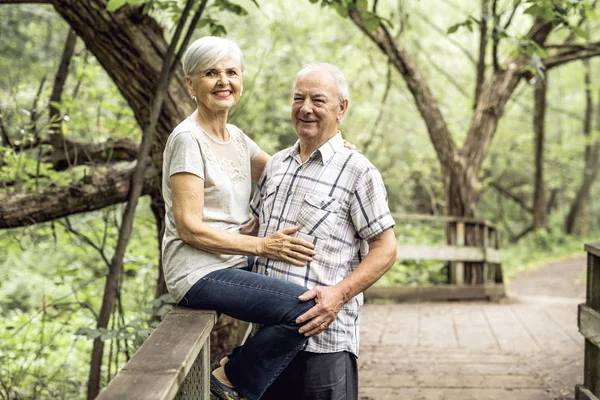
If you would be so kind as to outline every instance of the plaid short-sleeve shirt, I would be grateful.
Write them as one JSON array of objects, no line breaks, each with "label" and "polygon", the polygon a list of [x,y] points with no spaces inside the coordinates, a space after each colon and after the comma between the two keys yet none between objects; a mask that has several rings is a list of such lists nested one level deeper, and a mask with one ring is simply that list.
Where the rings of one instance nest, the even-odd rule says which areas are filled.
[{"label": "plaid short-sleeve shirt", "polygon": [[[381,176],[375,167],[362,154],[345,148],[340,132],[319,148],[302,164],[299,153],[299,143],[274,155],[268,163],[259,181],[259,187],[251,204],[252,213],[259,218],[260,224],[259,236],[264,237],[280,229],[296,225],[300,227],[295,236],[313,243],[317,254],[304,268],[284,262],[258,257],[253,265],[256,272],[297,283],[310,289],[315,286],[333,286],[353,272],[368,252],[368,241],[395,224],[387,205],[387,195]],[[309,339],[305,351],[320,353],[329,353],[345,351],[358,355],[359,341],[359,310],[363,302],[363,295],[359,294],[346,303],[341,309],[336,319],[324,332]]]}]

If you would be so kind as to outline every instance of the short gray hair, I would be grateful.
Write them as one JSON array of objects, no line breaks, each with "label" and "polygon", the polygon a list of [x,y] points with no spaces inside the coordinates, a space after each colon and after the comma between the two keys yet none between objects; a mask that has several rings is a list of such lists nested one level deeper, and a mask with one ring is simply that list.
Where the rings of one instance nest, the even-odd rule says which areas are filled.
[{"label": "short gray hair", "polygon": [[196,40],[189,46],[184,55],[182,62],[184,71],[187,76],[191,76],[199,72],[207,70],[219,62],[228,57],[233,57],[238,59],[242,71],[243,73],[243,56],[240,48],[233,40],[225,38],[211,36],[207,36]]},{"label": "short gray hair", "polygon": [[295,89],[298,79],[309,72],[319,69],[323,69],[329,72],[334,79],[335,84],[337,89],[340,103],[346,100],[350,101],[349,88],[348,84],[344,75],[342,71],[336,66],[332,64],[328,63],[320,62],[315,63],[310,63],[304,66],[296,75],[293,85],[293,89]]}]

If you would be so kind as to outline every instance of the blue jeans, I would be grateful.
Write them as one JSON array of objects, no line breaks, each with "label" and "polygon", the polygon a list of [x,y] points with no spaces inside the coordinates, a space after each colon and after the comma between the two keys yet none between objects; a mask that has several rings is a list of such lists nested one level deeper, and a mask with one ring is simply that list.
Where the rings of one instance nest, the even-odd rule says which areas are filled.
[{"label": "blue jeans", "polygon": [[297,284],[258,274],[242,269],[229,268],[210,273],[196,282],[178,305],[191,308],[216,310],[234,318],[263,325],[259,332],[248,339],[243,346],[236,348],[225,368],[226,375],[240,394],[249,400],[259,399],[300,350],[308,339],[298,332],[300,325],[295,322],[296,318],[314,306],[314,300],[302,302],[297,298],[308,289]]}]

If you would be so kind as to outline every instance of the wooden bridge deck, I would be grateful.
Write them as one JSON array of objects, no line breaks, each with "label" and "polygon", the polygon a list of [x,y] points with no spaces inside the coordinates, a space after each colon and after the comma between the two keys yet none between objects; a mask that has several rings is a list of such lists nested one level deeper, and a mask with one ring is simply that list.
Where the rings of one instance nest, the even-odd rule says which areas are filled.
[{"label": "wooden bridge deck", "polygon": [[521,278],[509,286],[509,297],[499,303],[479,302],[367,304],[361,312],[360,396],[361,400],[472,399],[507,399],[520,400],[573,399],[574,385],[583,382],[583,338],[577,329],[577,304],[585,301],[585,286],[577,282],[585,269],[585,257],[547,266]]}]

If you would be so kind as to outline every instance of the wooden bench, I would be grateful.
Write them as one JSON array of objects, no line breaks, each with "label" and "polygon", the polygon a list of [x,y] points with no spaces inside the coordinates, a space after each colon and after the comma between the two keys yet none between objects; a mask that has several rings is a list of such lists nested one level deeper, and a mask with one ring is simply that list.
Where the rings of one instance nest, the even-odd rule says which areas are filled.
[{"label": "wooden bench", "polygon": [[128,362],[110,382],[96,399],[103,400],[186,400],[209,399],[210,349],[210,334],[217,320],[216,312],[175,307],[164,319]]},{"label": "wooden bench", "polygon": [[[377,286],[369,288],[365,293],[365,299],[424,300],[480,299],[499,299],[505,295],[497,230],[492,224],[484,220],[469,219],[423,215],[402,215],[394,214],[397,224],[401,221],[432,221],[444,224],[448,231],[449,245],[398,245],[397,254],[397,260],[441,260],[449,263],[448,284],[429,286],[393,286],[385,287]],[[475,246],[466,244],[467,229],[476,234],[479,244]]]},{"label": "wooden bench", "polygon": [[578,324],[580,333],[585,337],[584,364],[584,385],[576,385],[576,400],[598,400],[600,396],[600,242],[592,244],[588,244],[584,247],[588,254],[587,269],[587,283],[586,303],[579,305],[578,316]]}]

